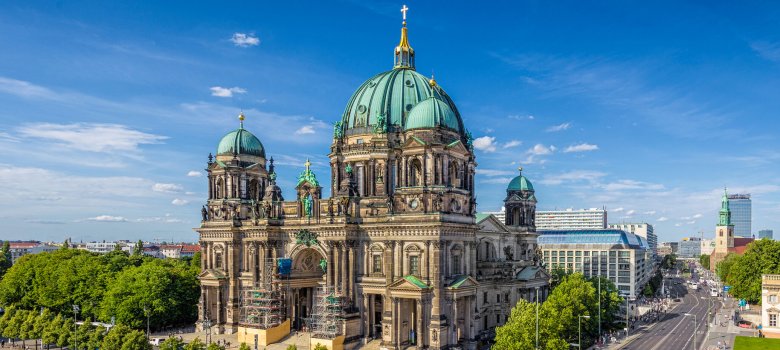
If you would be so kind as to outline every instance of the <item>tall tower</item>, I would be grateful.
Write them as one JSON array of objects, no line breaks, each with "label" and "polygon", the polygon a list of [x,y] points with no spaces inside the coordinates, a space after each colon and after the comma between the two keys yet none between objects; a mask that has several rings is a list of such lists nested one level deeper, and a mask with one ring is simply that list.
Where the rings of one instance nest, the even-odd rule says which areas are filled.
[{"label": "tall tower", "polygon": [[727,190],[724,189],[724,193],[722,197],[721,208],[719,212],[719,221],[716,227],[715,234],[715,248],[710,258],[710,270],[715,271],[719,262],[723,260],[728,253],[734,246],[734,226],[731,221],[731,212],[729,206],[729,200]]}]

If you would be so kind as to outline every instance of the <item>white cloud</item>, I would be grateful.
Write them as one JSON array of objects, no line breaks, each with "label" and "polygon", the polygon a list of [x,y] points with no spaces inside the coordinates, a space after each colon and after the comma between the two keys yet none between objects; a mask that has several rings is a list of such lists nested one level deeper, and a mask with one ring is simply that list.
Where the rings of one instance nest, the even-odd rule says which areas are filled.
[{"label": "white cloud", "polygon": [[571,123],[567,123],[569,122],[565,123],[564,123],[557,125],[552,126],[547,128],[546,131],[549,132],[557,132],[566,130],[570,128],[571,127]]},{"label": "white cloud", "polygon": [[539,182],[541,183],[551,185],[558,185],[567,182],[573,182],[586,181],[591,183],[595,183],[599,179],[607,175],[603,172],[593,171],[585,171],[577,170],[569,172],[556,175],[551,175],[544,178]]},{"label": "white cloud", "polygon": [[653,210],[649,211],[642,212],[644,213],[642,214],[649,215],[655,215],[657,212]]},{"label": "white cloud", "polygon": [[687,222],[686,223],[686,224],[691,225],[695,224],[696,222],[696,220],[692,220]]},{"label": "white cloud", "polygon": [[260,42],[259,38],[253,34],[239,33],[234,33],[231,39],[230,39],[236,46],[243,47],[257,46]]},{"label": "white cloud", "polygon": [[228,88],[218,86],[214,86],[210,88],[212,96],[221,97],[233,97],[233,94],[244,94],[248,91],[246,89],[238,87],[234,87]]},{"label": "white cloud", "polygon": [[626,216],[632,216],[635,212],[635,210],[629,210],[626,212]]},{"label": "white cloud", "polygon": [[620,207],[616,208],[610,211],[615,212],[621,212],[625,210],[623,207]]},{"label": "white cloud", "polygon": [[533,120],[536,118],[532,115],[509,115],[508,118],[518,120]]},{"label": "white cloud", "polygon": [[750,44],[751,49],[753,49],[758,55],[767,60],[776,62],[780,62],[780,42],[757,41]]},{"label": "white cloud", "polygon": [[670,220],[666,217],[661,217],[657,219],[657,221],[662,222],[664,222]]},{"label": "white cloud", "polygon": [[152,190],[155,192],[170,193],[179,193],[183,191],[183,187],[181,185],[168,183],[156,183],[152,186]]},{"label": "white cloud", "polygon": [[675,227],[679,227],[683,225],[680,223],[675,223],[674,225]]},{"label": "white cloud", "polygon": [[189,203],[189,201],[187,200],[176,198],[170,203],[177,206],[181,206],[185,205]]},{"label": "white cloud", "polygon": [[490,177],[492,178],[483,179],[479,181],[480,183],[495,184],[507,184],[514,178],[510,177]]},{"label": "white cloud", "polygon": [[102,215],[99,215],[101,216],[91,217],[93,218],[88,218],[87,221],[104,222],[125,222],[128,220],[124,217],[120,216]]},{"label": "white cloud", "polygon": [[585,143],[580,144],[567,147],[563,152],[565,153],[578,152],[582,152],[598,150],[599,149],[598,145]]},{"label": "white cloud", "polygon": [[522,142],[518,140],[511,140],[503,145],[503,147],[504,149],[519,146],[523,143]]},{"label": "white cloud", "polygon": [[504,176],[517,174],[517,172],[506,170],[484,169],[477,168],[476,173],[490,177],[495,176]]},{"label": "white cloud", "polygon": [[552,145],[548,147],[543,145],[544,144],[537,144],[533,147],[531,148],[526,152],[532,155],[549,155],[553,153],[556,149],[556,147]]},{"label": "white cloud", "polygon": [[81,123],[69,124],[37,123],[24,125],[17,129],[19,137],[36,138],[52,141],[61,146],[80,151],[97,152],[133,152],[138,151],[139,146],[145,144],[159,144],[168,137],[151,134],[131,129],[124,125],[114,124],[99,124]]},{"label": "white cloud", "polygon": [[696,214],[692,217],[695,219],[701,218],[703,215],[701,214]]},{"label": "white cloud", "polygon": [[477,149],[486,152],[492,152],[496,151],[495,137],[483,136],[473,140],[473,146]]},{"label": "white cloud", "polygon": [[193,171],[189,171],[187,174],[188,177],[198,177],[202,176],[202,173],[198,171],[192,170]]},{"label": "white cloud", "polygon": [[607,191],[613,191],[636,190],[660,190],[664,189],[664,186],[660,184],[654,184],[640,181],[630,180],[619,180],[619,181],[603,185],[603,189]]},{"label": "white cloud", "polygon": [[297,130],[295,132],[296,135],[313,134],[315,133],[315,130],[313,126],[309,125],[305,125]]}]

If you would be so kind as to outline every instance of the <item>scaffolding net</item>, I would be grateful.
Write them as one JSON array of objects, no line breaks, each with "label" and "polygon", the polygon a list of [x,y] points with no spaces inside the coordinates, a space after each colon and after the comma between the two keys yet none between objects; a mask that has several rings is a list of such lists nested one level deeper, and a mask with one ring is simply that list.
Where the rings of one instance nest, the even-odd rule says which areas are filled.
[{"label": "scaffolding net", "polygon": [[278,326],[283,322],[285,317],[284,290],[281,285],[282,281],[275,273],[275,263],[273,259],[267,259],[264,266],[264,270],[258,283],[254,287],[241,289],[240,298],[240,318],[239,322],[244,325],[255,328],[266,329]]},{"label": "scaffolding net", "polygon": [[333,339],[343,334],[344,314],[344,297],[332,287],[319,287],[315,293],[313,309],[307,321],[313,337],[323,339]]}]

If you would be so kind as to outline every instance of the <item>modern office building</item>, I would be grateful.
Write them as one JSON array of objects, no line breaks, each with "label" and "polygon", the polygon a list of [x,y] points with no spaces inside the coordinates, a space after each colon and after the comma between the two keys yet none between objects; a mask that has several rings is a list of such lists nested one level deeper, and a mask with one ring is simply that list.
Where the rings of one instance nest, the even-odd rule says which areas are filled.
[{"label": "modern office building", "polygon": [[658,245],[657,236],[654,232],[654,226],[648,223],[614,223],[607,226],[611,229],[616,229],[626,231],[637,235],[646,239],[652,252],[654,257],[658,255]]},{"label": "modern office building", "polygon": [[660,246],[659,247],[659,255],[662,256],[673,254],[677,254],[678,252],[679,246],[679,242],[662,242]]},{"label": "modern office building", "polygon": [[750,194],[730,194],[728,196],[731,213],[731,221],[734,226],[734,235],[738,237],[752,237],[752,203]]},{"label": "modern office building", "polygon": [[506,211],[505,207],[502,206],[500,211],[494,212],[484,212],[479,214],[482,215],[492,215],[496,217],[500,222],[504,222],[505,220]]},{"label": "modern office building", "polygon": [[562,269],[568,272],[580,272],[589,277],[599,275],[607,277],[616,284],[621,294],[636,296],[640,293],[651,274],[654,265],[650,262],[652,254],[649,249],[648,243],[644,238],[622,230],[608,229],[598,230],[551,230],[539,231],[538,242],[543,255],[544,266],[550,271]]},{"label": "modern office building", "polygon": [[760,230],[758,233],[758,238],[761,239],[765,239],[763,238],[769,239],[773,239],[773,230],[769,229],[763,229],[765,230]]},{"label": "modern office building", "polygon": [[25,255],[31,254],[35,254],[43,252],[50,252],[55,250],[60,247],[54,245],[40,242],[36,241],[19,241],[15,242],[11,241],[9,244],[9,251],[11,255],[12,260],[12,264],[16,262],[19,258]]},{"label": "modern office building", "polygon": [[682,239],[679,243],[678,253],[678,257],[683,258],[697,258],[701,253],[701,238],[697,237],[688,237]]},{"label": "modern office building", "polygon": [[572,209],[548,211],[536,211],[536,225],[539,230],[580,230],[607,229],[607,213],[606,209],[590,208],[592,209],[582,209],[578,210]]}]

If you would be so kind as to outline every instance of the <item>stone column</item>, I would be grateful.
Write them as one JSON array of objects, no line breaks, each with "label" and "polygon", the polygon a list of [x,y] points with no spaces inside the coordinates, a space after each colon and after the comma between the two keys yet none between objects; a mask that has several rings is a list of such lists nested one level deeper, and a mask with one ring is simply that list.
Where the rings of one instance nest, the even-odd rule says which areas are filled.
[{"label": "stone column", "polygon": [[353,241],[348,243],[348,263],[349,269],[348,273],[349,277],[347,278],[349,295],[352,304],[355,305],[357,302],[357,295],[355,292],[355,281],[357,277],[356,269],[355,248],[355,242]]},{"label": "stone column", "polygon": [[400,277],[405,275],[404,268],[404,252],[403,250],[404,246],[404,242],[399,240],[398,245],[399,245],[397,261],[398,261],[398,270],[396,275]]},{"label": "stone column", "polygon": [[400,349],[401,341],[402,337],[401,330],[402,326],[401,315],[401,304],[399,298],[392,298],[393,302],[394,310],[394,316],[395,330],[394,335],[395,333],[395,339],[394,344],[396,349]]},{"label": "stone column", "polygon": [[422,332],[423,326],[423,314],[422,301],[424,297],[420,297],[422,298],[416,300],[416,313],[417,317],[416,321],[415,338],[416,346],[419,350],[423,345],[422,338],[423,330]]},{"label": "stone column", "polygon": [[429,258],[430,250],[430,241],[425,240],[424,245],[424,250],[423,254],[421,254],[423,259],[422,264],[422,276],[426,283],[430,283],[429,278],[429,268],[430,268],[429,264],[430,256]]},{"label": "stone column", "polygon": [[364,322],[362,323],[363,327],[363,332],[362,330],[363,335],[367,342],[370,337],[371,314],[370,309],[371,308],[369,295],[364,293],[363,296],[363,300],[361,314],[362,318]]},{"label": "stone column", "polygon": [[327,261],[326,282],[326,286],[330,287],[335,285],[333,280],[334,268],[334,246],[332,242],[327,242],[326,246],[327,248]]},{"label": "stone column", "polygon": [[349,291],[348,276],[347,248],[347,244],[346,242],[341,245],[339,252],[341,260],[340,264],[341,274],[341,286],[343,295],[350,297]]},{"label": "stone column", "polygon": [[394,280],[395,264],[394,265],[395,259],[395,241],[387,241],[386,244],[390,249],[385,251],[387,252],[385,262],[385,266],[386,284],[390,284]]}]

